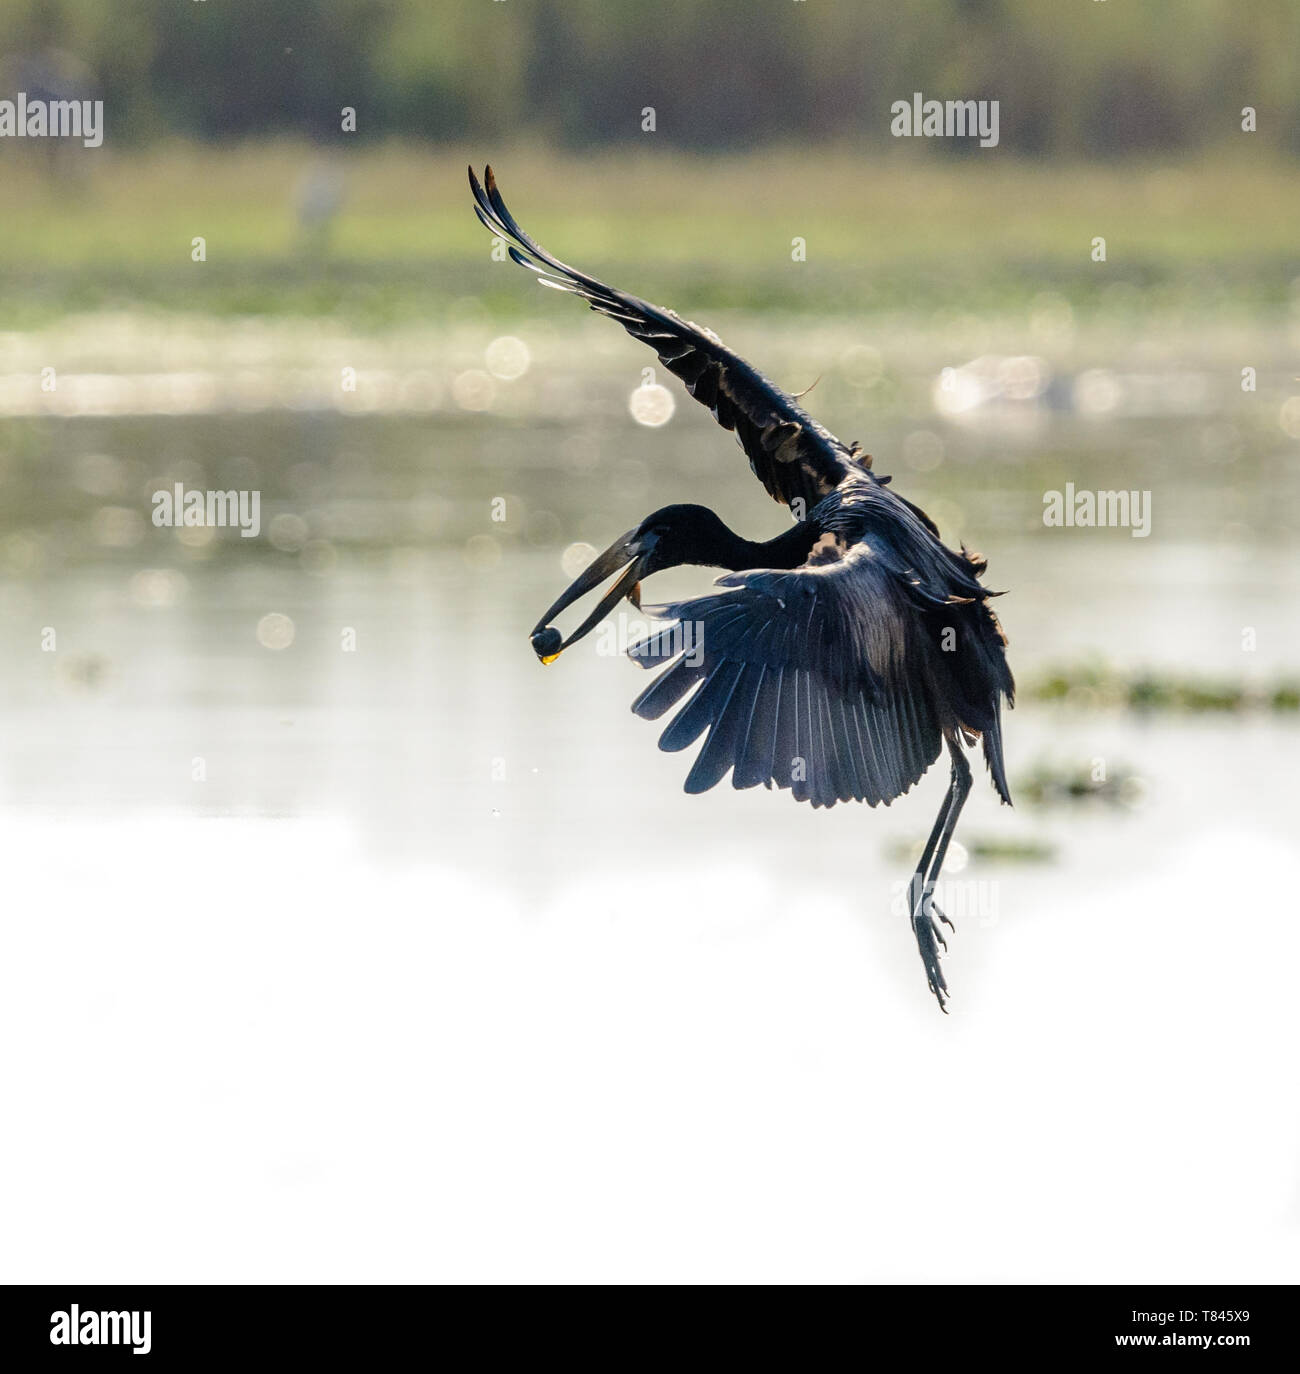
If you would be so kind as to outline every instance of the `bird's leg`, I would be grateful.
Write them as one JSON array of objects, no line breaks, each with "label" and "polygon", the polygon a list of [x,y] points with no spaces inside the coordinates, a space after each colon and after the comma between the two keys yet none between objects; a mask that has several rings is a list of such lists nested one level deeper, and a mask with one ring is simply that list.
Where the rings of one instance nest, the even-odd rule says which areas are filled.
[{"label": "bird's leg", "polygon": [[912,927],[925,968],[929,987],[942,1009],[946,1011],[947,985],[940,966],[940,948],[947,949],[939,924],[941,920],[953,929],[952,923],[933,902],[933,891],[961,811],[971,787],[971,769],[960,746],[950,739],[947,744],[953,761],[949,789],[910,884],[909,903]]},{"label": "bird's leg", "polygon": [[952,773],[949,794],[942,819],[942,826],[937,831],[938,841],[927,872],[922,895],[931,899],[931,907],[952,930],[956,927],[932,902],[932,894],[941,870],[949,843],[955,830],[959,816],[972,785],[971,769],[963,751],[955,742],[949,741],[949,747],[952,759]]}]

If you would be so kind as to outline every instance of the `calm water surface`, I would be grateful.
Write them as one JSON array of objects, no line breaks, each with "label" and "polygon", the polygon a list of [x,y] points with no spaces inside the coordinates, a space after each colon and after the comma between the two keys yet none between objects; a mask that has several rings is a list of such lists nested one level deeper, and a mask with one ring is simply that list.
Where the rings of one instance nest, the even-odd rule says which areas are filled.
[{"label": "calm water surface", "polygon": [[[684,402],[664,428],[638,427],[627,413],[640,359],[593,344],[580,375],[562,338],[530,333],[535,365],[518,384],[483,380],[483,338],[448,362],[415,413],[342,414],[326,409],[152,415],[14,415],[0,423],[0,830],[10,887],[0,970],[5,1092],[29,1124],[9,1149],[11,1177],[76,1176],[101,1202],[103,1225],[87,1231],[48,1188],[14,1209],[25,1279],[66,1271],[58,1238],[75,1228],[95,1273],[176,1281],[230,1277],[219,1256],[242,1255],[241,1279],[368,1279],[524,1274],[682,1278],[681,1228],[704,1238],[685,1262],[691,1277],[1162,1280],[1295,1276],[1296,1093],[1270,1047],[1288,1043],[1286,984],[1300,945],[1277,875],[1294,870],[1296,724],[1282,716],[1147,716],[1023,703],[1006,727],[1011,782],[1041,762],[1132,771],[1131,805],[999,809],[980,775],[949,863],[955,901],[969,902],[948,962],[958,1015],[940,1018],[927,998],[896,892],[945,790],[937,773],[890,809],[815,812],[763,791],[682,796],[684,767],[628,709],[642,672],[589,639],[548,670],[534,662],[526,633],[572,572],[573,544],[603,545],[664,502],[697,499],[755,538],[784,527],[729,438]],[[961,355],[915,344],[881,390],[833,366],[809,403],[957,537],[986,552],[1019,678],[1080,658],[1267,682],[1299,668],[1296,441],[1279,423],[1279,397],[1245,407],[1223,358],[1138,358],[1111,380],[1078,380],[1100,357],[1058,362],[1033,403],[995,398],[946,414],[934,383]],[[260,537],[154,528],[148,498],[171,483],[262,491]],[[1065,485],[1152,491],[1152,534],[1043,527],[1042,493]],[[421,1275],[384,1268],[409,1225],[438,1240]],[[657,579],[656,597],[707,587],[708,572],[682,569]],[[1016,841],[1046,855],[1035,864],[983,856],[980,845]],[[124,1063],[148,1090],[143,1107],[112,1096]],[[829,350],[788,340],[783,380]],[[85,1148],[85,1101],[110,1128]]]}]

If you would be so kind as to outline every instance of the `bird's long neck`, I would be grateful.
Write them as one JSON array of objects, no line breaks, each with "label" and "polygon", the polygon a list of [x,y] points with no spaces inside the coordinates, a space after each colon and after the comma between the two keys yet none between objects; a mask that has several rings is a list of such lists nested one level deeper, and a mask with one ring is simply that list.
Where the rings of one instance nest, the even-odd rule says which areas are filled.
[{"label": "bird's long neck", "polygon": [[741,537],[724,525],[725,534],[710,552],[709,565],[736,571],[759,568],[792,569],[803,565],[820,532],[816,525],[806,521],[798,524],[773,539],[766,541],[751,541]]}]

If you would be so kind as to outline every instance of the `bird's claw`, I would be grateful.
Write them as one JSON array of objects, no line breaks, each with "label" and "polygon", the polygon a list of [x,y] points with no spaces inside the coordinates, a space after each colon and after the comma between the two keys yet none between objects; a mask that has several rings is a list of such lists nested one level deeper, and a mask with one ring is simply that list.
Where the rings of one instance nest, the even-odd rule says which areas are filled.
[{"label": "bird's claw", "polygon": [[934,902],[931,893],[924,892],[912,914],[912,925],[926,973],[929,989],[936,998],[942,1011],[947,1012],[948,987],[940,965],[940,949],[947,952],[947,945],[942,933],[940,922],[955,930],[953,924]]}]

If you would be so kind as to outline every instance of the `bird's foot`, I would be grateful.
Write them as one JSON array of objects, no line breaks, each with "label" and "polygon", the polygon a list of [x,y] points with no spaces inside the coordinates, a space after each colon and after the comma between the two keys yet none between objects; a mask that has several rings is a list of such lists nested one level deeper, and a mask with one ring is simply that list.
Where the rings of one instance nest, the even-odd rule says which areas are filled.
[{"label": "bird's foot", "polygon": [[913,908],[911,920],[918,947],[926,972],[929,989],[935,996],[942,1011],[947,1012],[948,987],[940,965],[940,949],[946,952],[947,948],[940,922],[955,930],[953,924],[934,902],[932,892],[926,888]]}]

